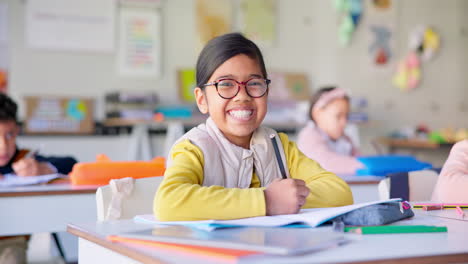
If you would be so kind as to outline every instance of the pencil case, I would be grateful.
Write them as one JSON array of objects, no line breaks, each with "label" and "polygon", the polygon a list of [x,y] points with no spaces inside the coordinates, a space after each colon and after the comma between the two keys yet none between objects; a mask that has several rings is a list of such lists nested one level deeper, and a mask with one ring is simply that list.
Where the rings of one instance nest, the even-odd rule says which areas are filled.
[{"label": "pencil case", "polygon": [[127,177],[137,178],[141,178],[158,176],[162,176],[165,171],[165,158],[161,157],[157,157],[150,161],[111,161],[107,156],[100,154],[97,158],[96,162],[81,162],[74,165],[70,174],[71,181],[73,185],[107,185],[111,179],[119,179]]},{"label": "pencil case", "polygon": [[397,201],[388,203],[376,204],[360,208],[334,218],[332,221],[342,221],[345,225],[358,226],[369,226],[389,224],[403,219],[409,218],[414,216],[414,212],[412,211],[411,206],[405,201],[401,202]]}]

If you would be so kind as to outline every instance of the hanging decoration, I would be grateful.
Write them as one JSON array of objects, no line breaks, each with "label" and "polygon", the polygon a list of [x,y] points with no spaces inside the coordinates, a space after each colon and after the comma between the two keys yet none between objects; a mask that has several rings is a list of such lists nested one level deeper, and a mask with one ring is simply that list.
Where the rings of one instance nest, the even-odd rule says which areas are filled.
[{"label": "hanging decoration", "polygon": [[371,31],[374,36],[374,42],[370,45],[369,50],[371,54],[373,60],[376,65],[386,65],[389,61],[392,56],[390,45],[390,41],[392,33],[388,27],[383,25],[371,25]]},{"label": "hanging decoration", "polygon": [[422,76],[422,63],[431,60],[440,48],[440,37],[431,27],[425,26],[418,26],[410,33],[408,46],[409,50],[406,56],[398,63],[396,71],[392,81],[394,85],[404,91],[409,91],[416,88],[420,83]]},{"label": "hanging decoration", "polygon": [[426,26],[419,26],[413,30],[410,36],[409,43],[409,48],[413,51],[417,53],[424,61],[428,61],[432,59],[435,53],[439,50],[440,44],[440,38],[438,34],[431,28]]},{"label": "hanging decoration", "polygon": [[414,52],[410,52],[406,57],[399,62],[397,66],[397,70],[393,80],[394,85],[401,89],[403,91],[407,91],[411,90],[415,88],[419,85],[421,77],[421,71],[420,66],[421,66],[419,58]]},{"label": "hanging decoration", "polygon": [[350,43],[352,35],[360,21],[363,11],[363,7],[362,0],[335,0],[335,7],[342,16],[338,32],[339,32],[339,41],[344,47]]}]

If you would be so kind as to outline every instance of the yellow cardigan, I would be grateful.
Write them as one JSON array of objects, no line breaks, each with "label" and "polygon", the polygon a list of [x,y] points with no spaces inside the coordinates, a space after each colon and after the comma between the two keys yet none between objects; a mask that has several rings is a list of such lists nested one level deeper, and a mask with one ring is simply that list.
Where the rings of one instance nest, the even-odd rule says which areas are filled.
[{"label": "yellow cardigan", "polygon": [[[266,212],[264,193],[265,187],[260,187],[260,181],[254,172],[250,188],[245,189],[235,188],[227,188],[220,186],[202,186],[203,180],[204,157],[202,151],[188,140],[184,140],[173,147],[171,151],[172,165],[168,167],[164,175],[164,179],[158,189],[154,200],[153,209],[155,216],[162,221],[173,221],[219,219],[231,219],[260,216],[264,216]],[[291,178],[304,180],[311,191],[303,208],[331,207],[348,205],[353,203],[352,193],[348,185],[336,175],[321,168],[318,163],[308,158],[298,150],[296,144],[288,139],[287,135],[279,133],[284,150]]]}]

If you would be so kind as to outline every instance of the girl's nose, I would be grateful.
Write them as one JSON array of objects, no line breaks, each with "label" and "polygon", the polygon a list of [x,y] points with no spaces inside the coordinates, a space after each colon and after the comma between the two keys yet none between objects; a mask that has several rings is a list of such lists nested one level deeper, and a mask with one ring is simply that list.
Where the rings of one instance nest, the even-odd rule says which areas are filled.
[{"label": "girl's nose", "polygon": [[246,90],[246,86],[242,84],[240,84],[240,89],[237,95],[233,98],[235,102],[236,101],[248,101],[252,100],[252,97],[249,96]]}]

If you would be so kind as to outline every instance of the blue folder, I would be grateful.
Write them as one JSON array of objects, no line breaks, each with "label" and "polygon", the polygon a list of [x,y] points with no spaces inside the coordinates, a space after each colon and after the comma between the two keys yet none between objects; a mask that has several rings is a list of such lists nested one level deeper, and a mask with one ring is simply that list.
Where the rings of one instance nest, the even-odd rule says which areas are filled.
[{"label": "blue folder", "polygon": [[356,170],[356,175],[364,175],[385,176],[390,173],[401,172],[405,172],[432,168],[432,165],[429,163],[420,161],[416,159],[412,156],[406,155],[382,155],[378,156],[365,156],[356,158],[366,167]]}]

